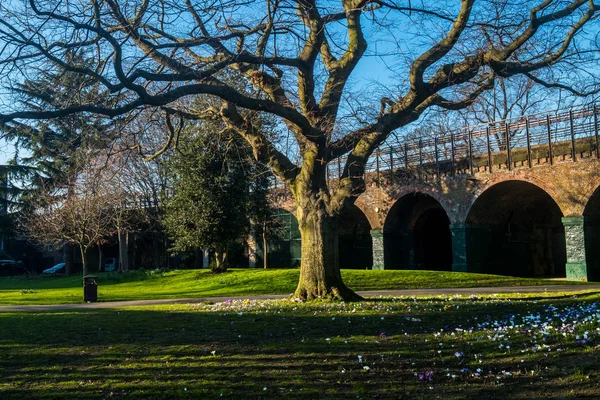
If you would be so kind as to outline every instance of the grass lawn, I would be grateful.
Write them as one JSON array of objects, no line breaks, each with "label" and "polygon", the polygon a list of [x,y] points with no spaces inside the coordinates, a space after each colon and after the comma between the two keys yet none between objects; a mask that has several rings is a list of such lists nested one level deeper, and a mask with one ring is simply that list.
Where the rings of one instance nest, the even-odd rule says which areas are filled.
[{"label": "grass lawn", "polygon": [[106,399],[110,398],[173,399],[375,399],[493,399],[600,398],[600,294],[581,295],[577,298],[562,294],[557,296],[477,297],[379,299],[358,303],[296,303],[288,300],[272,301],[230,301],[214,304],[198,304],[98,310],[47,312],[0,312],[0,395],[1,399]]},{"label": "grass lawn", "polygon": [[[134,271],[121,274],[115,273],[99,273],[98,301],[180,298],[218,296],[234,296],[268,294],[291,294],[295,290],[299,275],[299,269],[234,269],[227,273],[215,275],[206,270],[148,271]],[[370,290],[506,286],[546,285],[572,283],[581,283],[552,280],[517,278],[493,275],[451,272],[417,271],[388,271],[342,270],[343,278],[347,285],[355,290]],[[81,303],[83,295],[81,276],[38,276],[31,277],[0,278],[0,305],[41,304],[58,304]]]}]

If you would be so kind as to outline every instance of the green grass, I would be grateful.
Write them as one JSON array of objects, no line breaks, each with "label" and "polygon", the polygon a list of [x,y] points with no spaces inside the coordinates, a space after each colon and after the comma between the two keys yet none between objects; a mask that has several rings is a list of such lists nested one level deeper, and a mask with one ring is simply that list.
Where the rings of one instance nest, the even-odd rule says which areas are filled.
[{"label": "green grass", "polygon": [[0,391],[2,399],[105,399],[110,398],[163,399],[346,399],[489,399],[600,398],[600,351],[600,294],[580,295],[576,298],[562,294],[557,297],[476,297],[380,299],[358,303],[340,303],[314,302],[305,304],[288,301],[238,301],[213,304],[181,305],[59,312],[0,312]]},{"label": "green grass", "polygon": [[[150,271],[135,271],[121,274],[115,273],[99,273],[98,299],[102,301],[156,299],[273,294],[292,294],[297,284],[299,273],[298,269],[234,269],[227,273],[215,275],[206,270]],[[371,290],[505,286],[548,285],[570,283],[565,281],[519,278],[493,275],[450,272],[418,271],[386,271],[342,270],[343,279],[354,290]],[[38,276],[32,277],[0,278],[0,305],[47,304],[65,304],[82,302],[82,278],[78,276],[59,277],[55,276]]]}]

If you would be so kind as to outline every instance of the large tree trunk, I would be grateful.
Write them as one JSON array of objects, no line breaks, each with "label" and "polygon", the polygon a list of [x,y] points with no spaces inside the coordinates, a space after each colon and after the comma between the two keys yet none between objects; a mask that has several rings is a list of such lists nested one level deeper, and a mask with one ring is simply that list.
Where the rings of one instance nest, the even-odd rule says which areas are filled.
[{"label": "large tree trunk", "polygon": [[[334,299],[349,301],[355,301],[363,299],[342,282],[338,259],[338,241],[337,216],[330,216],[323,205],[307,207],[298,207],[298,219],[302,242],[301,269],[299,283],[295,293],[296,298],[308,300],[317,298]],[[320,200],[315,204],[323,204]]]}]

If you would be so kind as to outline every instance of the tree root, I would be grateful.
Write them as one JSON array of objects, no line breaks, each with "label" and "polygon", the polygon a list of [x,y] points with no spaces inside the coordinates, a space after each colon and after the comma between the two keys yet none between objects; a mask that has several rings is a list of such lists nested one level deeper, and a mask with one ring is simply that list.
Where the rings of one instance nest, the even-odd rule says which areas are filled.
[{"label": "tree root", "polygon": [[361,301],[365,299],[355,292],[344,285],[328,287],[329,288],[313,288],[316,290],[311,290],[303,285],[299,284],[299,285],[295,292],[293,298],[308,301],[318,299],[332,300],[350,302]]}]

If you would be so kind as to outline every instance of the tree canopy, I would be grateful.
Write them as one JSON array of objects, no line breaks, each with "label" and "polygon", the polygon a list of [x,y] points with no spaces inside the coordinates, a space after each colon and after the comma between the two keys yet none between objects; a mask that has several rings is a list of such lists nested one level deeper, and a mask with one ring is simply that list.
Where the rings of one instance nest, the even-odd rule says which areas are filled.
[{"label": "tree canopy", "polygon": [[195,125],[186,129],[188,133],[178,146],[178,150],[170,157],[168,163],[171,167],[173,186],[173,194],[166,203],[162,220],[173,243],[173,250],[181,252],[203,249],[214,249],[213,272],[223,272],[227,270],[228,261],[227,257],[232,243],[249,233],[250,193],[252,184],[253,165],[248,156],[247,145],[240,143],[240,138],[229,135],[215,136],[211,128],[216,129],[215,123],[201,126]]},{"label": "tree canopy", "polygon": [[[14,142],[17,149],[14,160],[15,164],[30,168],[32,185],[36,187],[52,185],[60,186],[73,181],[77,174],[99,150],[104,148],[109,141],[109,128],[107,119],[101,116],[85,114],[71,114],[49,120],[39,120],[32,123],[13,123],[6,125],[0,125],[3,139]],[[56,65],[54,69],[43,71],[34,78],[15,83],[13,87],[15,99],[22,107],[39,111],[53,110],[70,103],[80,103],[99,100],[102,95],[100,85],[80,75]],[[91,65],[82,54],[66,51],[64,57],[71,65]]]},{"label": "tree canopy", "polygon": [[[70,101],[47,110],[39,110],[6,100],[0,113],[0,122],[10,125],[26,119],[50,119],[77,113],[98,114],[113,117],[134,113],[145,108],[159,108],[169,121],[174,118],[210,118],[219,120],[249,143],[256,158],[268,165],[294,194],[302,240],[302,272],[296,296],[304,298],[322,297],[357,298],[342,282],[335,253],[337,216],[364,191],[364,172],[369,156],[396,130],[416,121],[427,110],[434,107],[453,110],[464,108],[495,84],[495,78],[523,75],[543,86],[554,87],[582,96],[598,93],[598,4],[591,0],[528,0],[516,3],[503,0],[468,0],[425,3],[391,0],[316,0],[184,1],[152,0],[125,1],[111,0],[25,0],[1,4],[0,15],[0,76],[5,87],[17,89],[13,82],[36,77],[57,65],[103,87],[111,95],[93,100]],[[251,122],[255,112],[269,113],[278,118],[293,136],[302,160],[293,160]],[[345,156],[343,171],[334,186],[326,182],[326,164]],[[187,99],[200,93],[216,100],[203,110],[191,110]],[[65,51],[84,50],[93,62],[89,65],[75,64],[65,57]],[[249,92],[221,78],[229,73],[239,75],[256,90]],[[177,141],[177,129],[173,129],[163,148]]]}]

